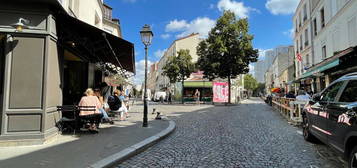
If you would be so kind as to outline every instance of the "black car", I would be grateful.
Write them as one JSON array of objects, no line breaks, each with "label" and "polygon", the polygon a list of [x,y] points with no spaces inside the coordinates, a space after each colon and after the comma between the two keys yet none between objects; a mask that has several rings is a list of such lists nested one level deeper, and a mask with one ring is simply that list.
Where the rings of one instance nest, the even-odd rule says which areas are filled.
[{"label": "black car", "polygon": [[332,83],[320,93],[313,96],[312,100],[306,105],[303,111],[303,135],[305,140],[309,141],[313,141],[317,139],[330,146],[343,154],[349,163],[349,167],[357,167],[357,73],[352,73],[342,77]]}]

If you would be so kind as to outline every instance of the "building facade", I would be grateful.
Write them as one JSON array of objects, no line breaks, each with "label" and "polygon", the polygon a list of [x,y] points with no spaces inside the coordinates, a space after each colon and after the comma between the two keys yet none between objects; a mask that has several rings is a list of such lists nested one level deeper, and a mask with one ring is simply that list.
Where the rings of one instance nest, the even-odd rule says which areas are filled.
[{"label": "building facade", "polygon": [[169,58],[174,56],[175,57],[177,56],[177,52],[182,49],[188,49],[192,58],[192,62],[197,62],[198,58],[198,56],[196,52],[196,49],[200,41],[199,35],[198,33],[194,33],[187,36],[178,39],[174,41],[166,51],[159,61],[158,64],[158,68],[157,73],[158,71],[158,77],[156,82],[156,86],[155,90],[158,91],[166,88],[169,87],[170,83],[169,78],[163,75],[162,76],[163,71],[163,67],[165,66],[168,59]]},{"label": "building facade", "polygon": [[[325,88],[331,82],[342,75],[347,73],[356,71],[356,64],[349,64],[355,60],[353,56],[356,51],[357,41],[357,1],[353,0],[307,0],[301,2],[295,14],[295,16],[299,15],[301,8],[305,3],[308,7],[308,19],[310,27],[307,31],[311,37],[311,57],[308,57],[308,62],[310,66],[296,73],[297,79],[302,86],[314,92],[318,92]],[[295,36],[295,41],[299,40],[298,36]],[[302,55],[303,59],[302,64],[306,58]],[[301,61],[297,61],[297,63],[301,63]]]},{"label": "building facade", "polygon": [[[57,135],[56,123],[61,117],[61,113],[57,111],[57,106],[62,105],[77,104],[86,88],[96,86],[104,81],[105,72],[116,73],[125,71],[130,72],[135,72],[134,48],[133,44],[103,30],[103,1],[89,0],[84,3],[78,0],[43,0],[5,0],[0,7],[0,107],[0,146],[4,146],[41,144]],[[18,22],[26,26],[19,26]]]}]

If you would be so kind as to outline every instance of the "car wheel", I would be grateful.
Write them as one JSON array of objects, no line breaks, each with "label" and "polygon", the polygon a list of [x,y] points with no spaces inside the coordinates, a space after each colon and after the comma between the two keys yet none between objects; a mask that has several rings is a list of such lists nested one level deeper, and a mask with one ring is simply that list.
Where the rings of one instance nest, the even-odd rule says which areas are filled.
[{"label": "car wheel", "polygon": [[303,136],[305,140],[311,142],[315,142],[316,138],[311,134],[309,127],[309,123],[307,118],[304,114],[303,119],[303,124],[302,122],[303,131]]},{"label": "car wheel", "polygon": [[349,159],[349,168],[357,168],[357,146],[355,146],[350,154]]}]

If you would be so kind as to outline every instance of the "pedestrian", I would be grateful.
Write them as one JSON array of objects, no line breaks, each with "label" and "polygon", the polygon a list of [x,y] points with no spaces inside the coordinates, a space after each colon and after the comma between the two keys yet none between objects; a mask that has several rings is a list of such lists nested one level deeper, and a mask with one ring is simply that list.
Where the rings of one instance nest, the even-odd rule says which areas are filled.
[{"label": "pedestrian", "polygon": [[170,88],[168,91],[168,104],[172,104],[172,93]]},{"label": "pedestrian", "polygon": [[194,97],[196,100],[196,104],[198,104],[199,106],[200,102],[200,92],[197,88],[194,95]]},{"label": "pedestrian", "polygon": [[296,98],[293,91],[289,91],[285,96],[287,98]]},{"label": "pedestrian", "polygon": [[296,100],[305,101],[309,101],[311,97],[303,90],[299,90],[298,93],[298,97],[297,95]]}]

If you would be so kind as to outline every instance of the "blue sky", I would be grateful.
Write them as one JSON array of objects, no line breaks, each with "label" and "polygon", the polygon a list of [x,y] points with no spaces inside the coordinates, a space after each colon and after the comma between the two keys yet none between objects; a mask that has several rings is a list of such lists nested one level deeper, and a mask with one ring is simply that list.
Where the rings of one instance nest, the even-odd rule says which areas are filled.
[{"label": "blue sky", "polygon": [[138,84],[143,80],[144,47],[141,42],[139,32],[143,25],[147,24],[151,25],[154,33],[154,38],[152,44],[149,49],[149,62],[158,61],[164,50],[177,38],[192,33],[200,33],[202,37],[206,36],[211,27],[213,27],[217,18],[221,15],[223,10],[232,10],[238,18],[248,17],[250,27],[250,33],[254,35],[254,48],[264,50],[273,48],[279,45],[285,45],[292,44],[291,32],[292,28],[292,16],[300,0],[103,0],[113,8],[113,17],[120,19],[123,38],[135,44],[137,76],[134,82]]}]

